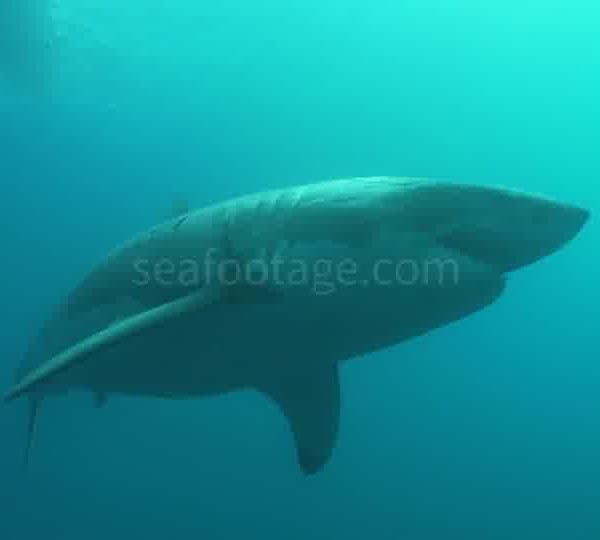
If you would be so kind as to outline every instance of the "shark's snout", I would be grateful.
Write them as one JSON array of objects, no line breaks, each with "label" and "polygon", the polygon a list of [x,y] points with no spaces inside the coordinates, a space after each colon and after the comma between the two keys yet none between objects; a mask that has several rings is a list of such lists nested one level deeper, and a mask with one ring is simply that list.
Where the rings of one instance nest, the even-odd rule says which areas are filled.
[{"label": "shark's snout", "polygon": [[562,226],[565,237],[563,243],[566,243],[570,241],[578,235],[589,220],[591,216],[590,210],[575,206],[563,206],[562,212],[562,216],[556,219],[562,220]]},{"label": "shark's snout", "polygon": [[436,210],[427,214],[436,216],[436,220],[431,220],[438,242],[448,248],[495,267],[502,272],[510,272],[531,264],[556,252],[576,237],[590,218],[589,211],[580,207],[551,200],[543,197],[501,188],[479,187],[460,185],[436,185],[425,189],[419,203],[420,209],[427,205]]},{"label": "shark's snout", "polygon": [[[509,262],[508,270],[514,270],[533,263],[558,251],[575,238],[581,231],[590,217],[590,211],[577,206],[550,201],[540,198],[531,197],[527,203],[521,215],[521,219],[517,219],[517,223],[521,222],[520,237],[516,236],[513,260]],[[528,215],[530,220],[527,224]]]}]

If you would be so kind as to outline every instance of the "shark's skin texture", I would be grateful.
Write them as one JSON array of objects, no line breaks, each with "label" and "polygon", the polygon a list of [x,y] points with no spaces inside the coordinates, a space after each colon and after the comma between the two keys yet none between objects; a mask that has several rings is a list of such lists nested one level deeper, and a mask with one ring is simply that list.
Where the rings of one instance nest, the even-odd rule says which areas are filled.
[{"label": "shark's skin texture", "polygon": [[331,456],[338,436],[340,406],[339,365],[344,361],[405,341],[473,314],[494,302],[505,290],[507,274],[555,252],[576,236],[590,215],[581,208],[506,189],[386,177],[331,181],[242,197],[172,219],[115,250],[74,289],[56,314],[53,325],[69,324],[127,302],[132,306],[115,321],[92,324],[87,335],[65,340],[46,357],[31,361],[5,399],[29,395],[34,405],[47,395],[73,388],[92,391],[99,406],[110,396],[121,394],[179,399],[212,396],[243,389],[257,389],[280,406],[294,434],[300,467],[307,475],[321,470]]}]

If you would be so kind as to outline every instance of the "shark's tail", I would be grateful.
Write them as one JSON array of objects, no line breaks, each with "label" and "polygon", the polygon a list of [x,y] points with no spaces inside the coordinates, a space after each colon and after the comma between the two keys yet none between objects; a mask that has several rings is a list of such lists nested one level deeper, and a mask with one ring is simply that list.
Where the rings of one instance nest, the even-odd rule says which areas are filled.
[{"label": "shark's tail", "polygon": [[[27,410],[26,439],[22,465],[25,474],[29,469],[32,451],[36,435],[39,413],[43,399],[43,395],[39,393],[30,393],[27,397]],[[38,362],[37,359],[39,352],[39,344],[37,340],[33,340],[26,353],[24,361],[16,370],[14,374],[14,380],[16,384],[25,377],[27,373],[33,369]],[[39,336],[45,337],[47,332],[47,328],[45,325]]]},{"label": "shark's tail", "polygon": [[23,459],[23,468],[26,473],[28,471],[31,459],[31,454],[37,429],[37,425],[38,415],[41,403],[41,399],[36,397],[31,397],[29,400],[28,414],[27,435],[25,451]]},{"label": "shark's tail", "polygon": [[46,0],[0,0],[0,78],[10,86],[18,91],[37,96],[44,96],[48,93],[50,84],[51,64],[50,60],[51,52],[51,28],[49,12],[50,2]]}]

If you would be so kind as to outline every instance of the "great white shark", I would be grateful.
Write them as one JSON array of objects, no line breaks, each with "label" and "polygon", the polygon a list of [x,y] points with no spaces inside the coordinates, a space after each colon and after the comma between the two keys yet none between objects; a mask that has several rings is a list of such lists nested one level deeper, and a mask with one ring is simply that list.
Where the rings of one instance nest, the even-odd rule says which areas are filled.
[{"label": "great white shark", "polygon": [[[18,381],[5,397],[6,402],[28,395],[31,405],[29,440],[34,436],[36,410],[42,398],[71,389],[90,390],[100,406],[110,396],[122,394],[177,399],[212,396],[253,388],[277,404],[290,425],[302,471],[308,474],[321,470],[331,457],[338,436],[340,413],[339,366],[343,361],[391,346],[466,317],[492,304],[504,293],[508,274],[556,252],[577,235],[590,216],[586,209],[506,188],[388,177],[374,177],[330,181],[245,196],[177,216],[140,235],[110,253],[70,293],[42,334],[44,346],[20,368]],[[49,347],[51,328],[80,321],[94,321]]]}]

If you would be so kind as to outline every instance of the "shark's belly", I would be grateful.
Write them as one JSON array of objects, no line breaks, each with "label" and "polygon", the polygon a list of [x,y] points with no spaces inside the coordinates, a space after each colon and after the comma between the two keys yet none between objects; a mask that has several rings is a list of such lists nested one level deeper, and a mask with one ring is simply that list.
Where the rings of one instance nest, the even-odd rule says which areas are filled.
[{"label": "shark's belly", "polygon": [[172,323],[139,340],[133,339],[88,361],[68,375],[68,384],[98,392],[182,398],[215,395],[254,386],[272,371],[314,361],[336,363],[396,344],[462,318],[492,303],[503,290],[504,282],[502,276],[490,273],[452,285],[426,284],[406,286],[357,285],[326,295],[307,290],[286,296],[276,302],[223,305]]},{"label": "shark's belly", "polygon": [[[123,342],[111,349],[93,355],[64,374],[60,386],[83,388],[102,393],[118,393],[179,398],[217,394],[258,385],[274,371],[309,362],[339,362],[399,343],[469,315],[494,301],[504,289],[504,277],[489,267],[460,254],[435,245],[407,241],[402,260],[413,263],[402,268],[395,244],[384,236],[380,240],[347,247],[325,243],[318,249],[293,246],[282,252],[286,255],[286,265],[270,268],[268,278],[258,289],[233,291],[234,298],[201,309],[196,313],[168,321],[165,325]],[[301,261],[306,274],[299,272],[294,261]],[[349,260],[356,264],[353,269],[346,265]]]}]

